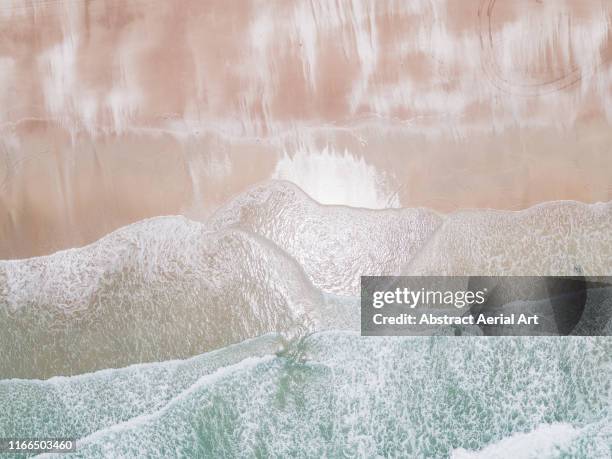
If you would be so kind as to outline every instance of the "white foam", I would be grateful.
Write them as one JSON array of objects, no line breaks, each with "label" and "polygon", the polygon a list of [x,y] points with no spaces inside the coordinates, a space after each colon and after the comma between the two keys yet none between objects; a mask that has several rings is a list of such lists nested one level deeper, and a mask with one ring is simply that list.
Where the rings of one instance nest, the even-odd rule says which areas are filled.
[{"label": "white foam", "polygon": [[[179,402],[186,399],[192,394],[201,388],[205,386],[214,384],[227,377],[238,372],[247,371],[259,365],[272,361],[276,356],[271,355],[259,357],[249,357],[238,363],[225,367],[217,369],[212,373],[201,377],[191,386],[170,400],[163,408],[151,413],[144,414],[95,432],[77,441],[77,449],[81,448],[107,435],[135,428],[141,426],[159,418],[166,412]],[[53,457],[53,455],[42,455],[38,457]]]},{"label": "white foam", "polygon": [[537,427],[531,432],[523,433],[516,433],[478,451],[470,451],[460,448],[453,451],[451,455],[451,459],[542,459],[551,456],[555,451],[568,445],[580,434],[580,429],[574,428],[572,425],[564,423],[548,424],[544,424]]},{"label": "white foam", "polygon": [[[162,217],[143,221],[118,230],[86,247],[58,252],[52,255],[22,260],[0,261],[0,325],[0,345],[6,347],[0,357],[0,374],[12,377],[46,377],[59,374],[72,374],[107,367],[125,366],[136,361],[153,361],[185,357],[210,350],[269,332],[278,331],[290,337],[318,318],[318,304],[324,300],[295,261],[266,239],[239,229],[212,231],[205,225],[179,217]],[[64,356],[60,360],[50,357],[59,352]],[[23,360],[24,352],[30,356]]]},{"label": "white foam", "polygon": [[443,224],[413,260],[404,267],[403,273],[407,275],[589,275],[608,275],[611,269],[612,251],[612,203],[590,205],[573,201],[556,201],[541,204],[522,211],[473,210],[456,212],[447,216]]},{"label": "white foam", "polygon": [[366,163],[363,158],[355,158],[347,149],[340,153],[336,152],[330,147],[326,147],[321,151],[298,151],[292,155],[286,154],[277,164],[272,178],[291,181],[296,184],[318,202],[322,204],[332,204],[375,209],[392,208],[400,207],[397,195],[391,191],[391,187],[387,184],[384,176],[372,165]]},{"label": "white foam", "polygon": [[442,219],[439,215],[426,209],[394,209],[378,210],[322,205],[314,201],[293,183],[274,181],[257,186],[239,196],[217,211],[211,218],[211,225],[216,228],[239,227],[258,234],[271,240],[298,261],[315,285],[325,291],[345,295],[358,295],[360,275],[396,275],[400,273],[401,267],[411,259],[440,225]]}]

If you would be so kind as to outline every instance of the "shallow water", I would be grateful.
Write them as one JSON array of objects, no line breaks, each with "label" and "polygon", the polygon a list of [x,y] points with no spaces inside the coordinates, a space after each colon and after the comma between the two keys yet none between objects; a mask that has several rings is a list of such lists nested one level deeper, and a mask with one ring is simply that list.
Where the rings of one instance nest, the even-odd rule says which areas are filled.
[{"label": "shallow water", "polygon": [[[159,217],[125,227],[86,247],[37,258],[0,262],[1,369],[0,392],[0,437],[36,435],[79,438],[77,457],[491,457],[607,457],[611,445],[612,343],[608,337],[503,337],[366,338],[359,336],[358,273],[367,267],[367,274],[434,273],[495,273],[528,269],[556,274],[604,274],[609,268],[611,209],[609,204],[548,203],[520,212],[474,211],[442,215],[422,209],[371,210],[319,205],[288,182],[271,182],[236,198],[203,224],[180,217]],[[611,306],[594,298],[596,308]],[[592,326],[587,313],[581,325]],[[609,335],[610,321],[602,329]]]},{"label": "shallow water", "polygon": [[288,182],[269,182],[235,198],[204,223],[181,217],[158,217],[127,226],[86,247],[58,252],[50,256],[0,262],[0,368],[2,377],[46,377],[75,374],[138,363],[190,357],[269,332],[280,332],[289,340],[308,332],[331,328],[354,329],[360,275],[432,274],[437,275],[493,275],[500,274],[603,275],[609,273],[612,256],[612,204],[547,203],[520,212],[466,211],[443,215],[424,209],[372,210],[320,205]]},{"label": "shallow water", "polygon": [[[3,381],[4,405],[19,425],[0,423],[2,436],[34,432],[79,437],[77,457],[187,456],[192,457],[381,457],[447,457],[472,457],[469,451],[488,447],[490,453],[512,437],[535,455],[518,457],[605,457],[610,444],[610,371],[612,344],[607,338],[366,338],[351,332],[332,331],[314,334],[277,353],[279,341],[270,335],[186,361],[156,363],[68,378],[56,378],[46,381]],[[5,390],[13,392],[9,403]]]},{"label": "shallow water", "polygon": [[[300,457],[612,458],[611,379],[612,289],[598,288],[585,293],[585,309],[572,333],[598,337],[449,337],[457,330],[440,326],[432,337],[360,338],[360,275],[612,275],[612,3],[608,0],[413,0],[409,1],[253,0],[130,0],[5,0],[0,3],[0,267],[0,437],[57,436],[78,438],[78,457]],[[567,326],[554,315],[538,332]],[[551,313],[552,303],[534,298],[531,305]],[[474,325],[465,334],[484,333]]]}]

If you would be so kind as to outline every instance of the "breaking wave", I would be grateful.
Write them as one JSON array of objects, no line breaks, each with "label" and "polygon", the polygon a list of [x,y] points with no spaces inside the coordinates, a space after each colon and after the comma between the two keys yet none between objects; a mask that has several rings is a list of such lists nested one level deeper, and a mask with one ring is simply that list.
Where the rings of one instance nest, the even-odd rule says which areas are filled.
[{"label": "breaking wave", "polygon": [[519,212],[476,210],[443,215],[424,209],[373,210],[320,205],[288,182],[269,182],[240,195],[202,223],[179,217],[158,217],[122,228],[88,246],[33,259],[0,261],[0,379],[0,409],[9,415],[0,418],[0,437],[36,435],[80,438],[76,457],[186,456],[191,457],[394,457],[502,457],[512,449],[517,457],[531,449],[541,457],[605,457],[611,443],[611,343],[608,337],[594,338],[367,338],[359,336],[359,276],[389,274],[566,274],[607,275],[612,270],[612,204],[547,203]]},{"label": "breaking wave", "polygon": [[371,210],[318,204],[289,182],[268,182],[239,196],[212,216],[211,223],[215,228],[238,227],[259,234],[274,242],[299,262],[314,284],[325,291],[348,295],[357,295],[359,291],[359,276],[413,274],[448,275],[609,275],[612,269],[612,203],[591,205],[570,201],[549,202],[521,211],[474,210],[441,215],[427,209]]},{"label": "breaking wave", "polygon": [[68,375],[134,363],[187,357],[273,331],[281,331],[290,336],[308,325],[307,317],[317,317],[317,306],[322,303],[322,296],[308,281],[300,267],[288,256],[263,238],[235,229],[211,231],[201,224],[181,217],[162,217],[137,223],[121,229],[87,247],[59,252],[49,256],[24,260],[0,262],[0,271],[4,279],[0,292],[0,372],[3,377],[47,377],[60,374]]},{"label": "breaking wave", "polygon": [[259,234],[274,242],[299,262],[316,286],[328,292],[349,295],[358,295],[360,275],[397,275],[433,234],[442,222],[442,217],[432,211],[424,209],[397,209],[376,210],[319,204],[290,182],[274,181],[257,186],[232,200],[229,204],[217,211],[211,218],[211,225],[216,228],[237,227]]},{"label": "breaking wave", "polygon": [[[611,343],[607,338],[501,338],[493,340],[474,338],[364,338],[352,332],[330,331],[313,335],[292,345],[294,353],[272,354],[280,342],[272,334],[183,362],[166,362],[40,382],[8,381],[15,391],[9,407],[13,418],[20,420],[13,430],[79,436],[76,457],[449,457],[452,453],[459,457],[492,457],[511,440],[517,458],[527,442],[537,446],[538,457],[568,457],[603,457],[610,443],[610,390],[609,375]],[[541,437],[546,433],[555,435],[545,442]],[[7,426],[0,424],[0,433],[7,434]]]}]

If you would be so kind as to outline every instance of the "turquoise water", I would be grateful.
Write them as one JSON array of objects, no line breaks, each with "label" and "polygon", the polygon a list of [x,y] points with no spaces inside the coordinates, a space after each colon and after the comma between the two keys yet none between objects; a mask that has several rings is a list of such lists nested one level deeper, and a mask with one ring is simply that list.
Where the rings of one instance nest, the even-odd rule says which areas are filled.
[{"label": "turquoise water", "polygon": [[[612,342],[609,337],[458,337],[368,338],[359,336],[359,275],[370,274],[575,274],[577,265],[587,276],[608,274],[612,257],[610,205],[546,204],[521,212],[472,211],[441,216],[422,210],[374,211],[319,205],[285,183],[262,186],[236,199],[204,224],[181,217],[159,217],[121,228],[89,246],[26,260],[0,261],[0,437],[78,437],[76,457],[96,458],[175,457],[284,457],[547,458],[607,458],[612,456]],[[591,292],[576,332],[611,334],[609,292]]]},{"label": "turquoise water", "polygon": [[[518,434],[536,432],[523,438],[529,452],[544,448],[536,457],[609,457],[612,440],[610,417],[612,342],[607,338],[364,338],[352,332],[333,331],[314,334],[278,352],[283,340],[272,334],[188,360],[143,365],[45,381],[10,380],[0,383],[0,402],[5,415],[0,422],[0,436],[38,434],[81,437],[75,457],[447,457],[470,457],[471,452]],[[537,435],[542,428],[546,435]]]}]

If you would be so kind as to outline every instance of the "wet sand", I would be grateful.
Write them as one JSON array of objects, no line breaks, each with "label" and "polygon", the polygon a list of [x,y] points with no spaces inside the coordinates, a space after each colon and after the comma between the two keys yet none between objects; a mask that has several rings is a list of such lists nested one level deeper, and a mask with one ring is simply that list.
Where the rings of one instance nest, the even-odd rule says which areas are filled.
[{"label": "wet sand", "polygon": [[598,0],[558,2],[539,1],[391,2],[357,2],[340,6],[334,2],[244,2],[228,8],[226,2],[185,0],[178,7],[159,0],[74,2],[62,0],[50,2],[12,2],[0,7],[0,197],[0,258],[24,258],[84,245],[121,226],[155,215],[181,214],[204,220],[213,210],[256,183],[274,178],[291,180],[321,203],[371,207],[427,207],[444,213],[465,208],[523,209],[540,202],[568,199],[591,203],[612,200],[612,80],[611,4]]}]

